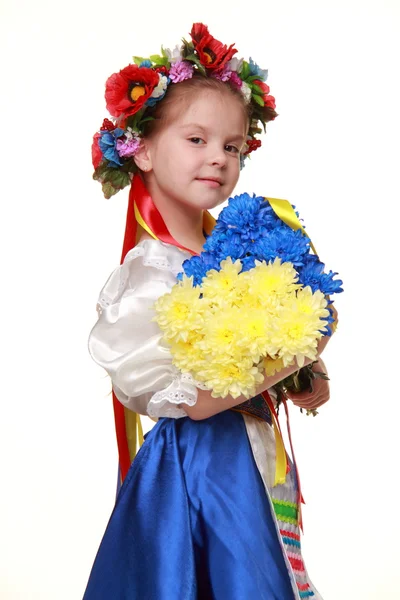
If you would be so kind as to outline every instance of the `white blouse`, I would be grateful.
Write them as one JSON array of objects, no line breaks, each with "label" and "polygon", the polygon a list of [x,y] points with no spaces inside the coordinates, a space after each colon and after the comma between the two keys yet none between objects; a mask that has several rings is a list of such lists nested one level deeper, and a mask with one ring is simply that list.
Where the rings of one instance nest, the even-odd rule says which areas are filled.
[{"label": "white blouse", "polygon": [[170,290],[177,281],[176,276],[182,269],[182,262],[191,256],[189,252],[154,239],[144,239],[134,248],[128,252],[122,265],[115,269],[101,291],[97,306],[99,317],[89,336],[89,351],[95,362],[105,369],[111,378],[114,391],[120,402],[130,409],[140,414],[147,414],[151,417],[169,417],[178,418],[187,416],[186,412],[176,405],[181,404],[194,405],[197,400],[197,388],[206,389],[199,382],[195,382],[190,375],[181,373],[172,363],[172,357],[168,346],[162,339],[162,333],[157,323],[151,320],[156,314],[153,306],[156,300]]}]

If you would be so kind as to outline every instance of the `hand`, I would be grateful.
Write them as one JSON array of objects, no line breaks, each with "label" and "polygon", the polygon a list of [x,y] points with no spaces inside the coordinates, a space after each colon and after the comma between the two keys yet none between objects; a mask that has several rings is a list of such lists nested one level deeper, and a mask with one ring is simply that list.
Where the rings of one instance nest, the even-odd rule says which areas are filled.
[{"label": "hand", "polygon": [[[329,381],[319,378],[317,378],[312,381],[313,386],[313,392],[311,393],[307,391],[295,393],[288,390],[286,393],[287,397],[297,406],[306,410],[315,410],[327,402],[330,398]],[[328,374],[324,363],[320,357],[318,361],[313,367],[313,371],[319,371]]]}]

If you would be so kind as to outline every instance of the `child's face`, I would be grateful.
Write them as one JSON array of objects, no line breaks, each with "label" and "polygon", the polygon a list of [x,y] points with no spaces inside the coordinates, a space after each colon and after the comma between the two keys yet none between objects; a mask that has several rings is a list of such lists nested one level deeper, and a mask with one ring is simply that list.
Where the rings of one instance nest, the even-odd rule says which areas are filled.
[{"label": "child's face", "polygon": [[197,210],[213,208],[226,200],[231,194],[239,178],[240,166],[240,151],[246,139],[248,124],[239,100],[229,95],[207,90],[188,98],[188,106],[152,137],[146,141],[149,171],[146,175],[146,184],[153,198],[169,202],[175,202]]}]

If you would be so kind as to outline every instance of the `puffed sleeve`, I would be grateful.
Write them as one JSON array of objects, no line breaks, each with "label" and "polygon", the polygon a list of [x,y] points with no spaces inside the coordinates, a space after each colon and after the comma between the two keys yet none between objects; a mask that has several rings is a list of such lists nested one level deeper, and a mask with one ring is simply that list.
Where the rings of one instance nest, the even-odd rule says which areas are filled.
[{"label": "puffed sleeve", "polygon": [[176,276],[182,269],[182,263],[190,254],[160,241],[145,239],[127,254],[123,264],[112,273],[101,291],[98,303],[99,317],[89,336],[89,351],[95,362],[105,369],[111,378],[114,391],[120,402],[135,412],[153,417],[167,416],[175,418],[186,417],[186,413],[178,404],[194,405],[197,400],[197,388],[202,386],[193,380],[190,375],[181,373],[173,364],[169,347],[162,341],[162,333],[157,323],[151,320],[156,315],[153,306],[158,298],[169,291],[176,282]]}]

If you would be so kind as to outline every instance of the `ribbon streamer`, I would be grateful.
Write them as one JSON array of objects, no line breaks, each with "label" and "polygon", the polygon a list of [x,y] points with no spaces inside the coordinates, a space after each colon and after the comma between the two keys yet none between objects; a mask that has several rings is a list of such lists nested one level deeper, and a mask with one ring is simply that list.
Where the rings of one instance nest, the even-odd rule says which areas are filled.
[{"label": "ribbon streamer", "polygon": [[[289,201],[281,199],[273,198],[264,198],[267,200],[277,216],[291,228],[295,231],[300,229],[305,236],[309,237],[300,222],[297,216],[295,211]],[[310,238],[310,244],[314,254],[318,255],[315,248]]]}]

